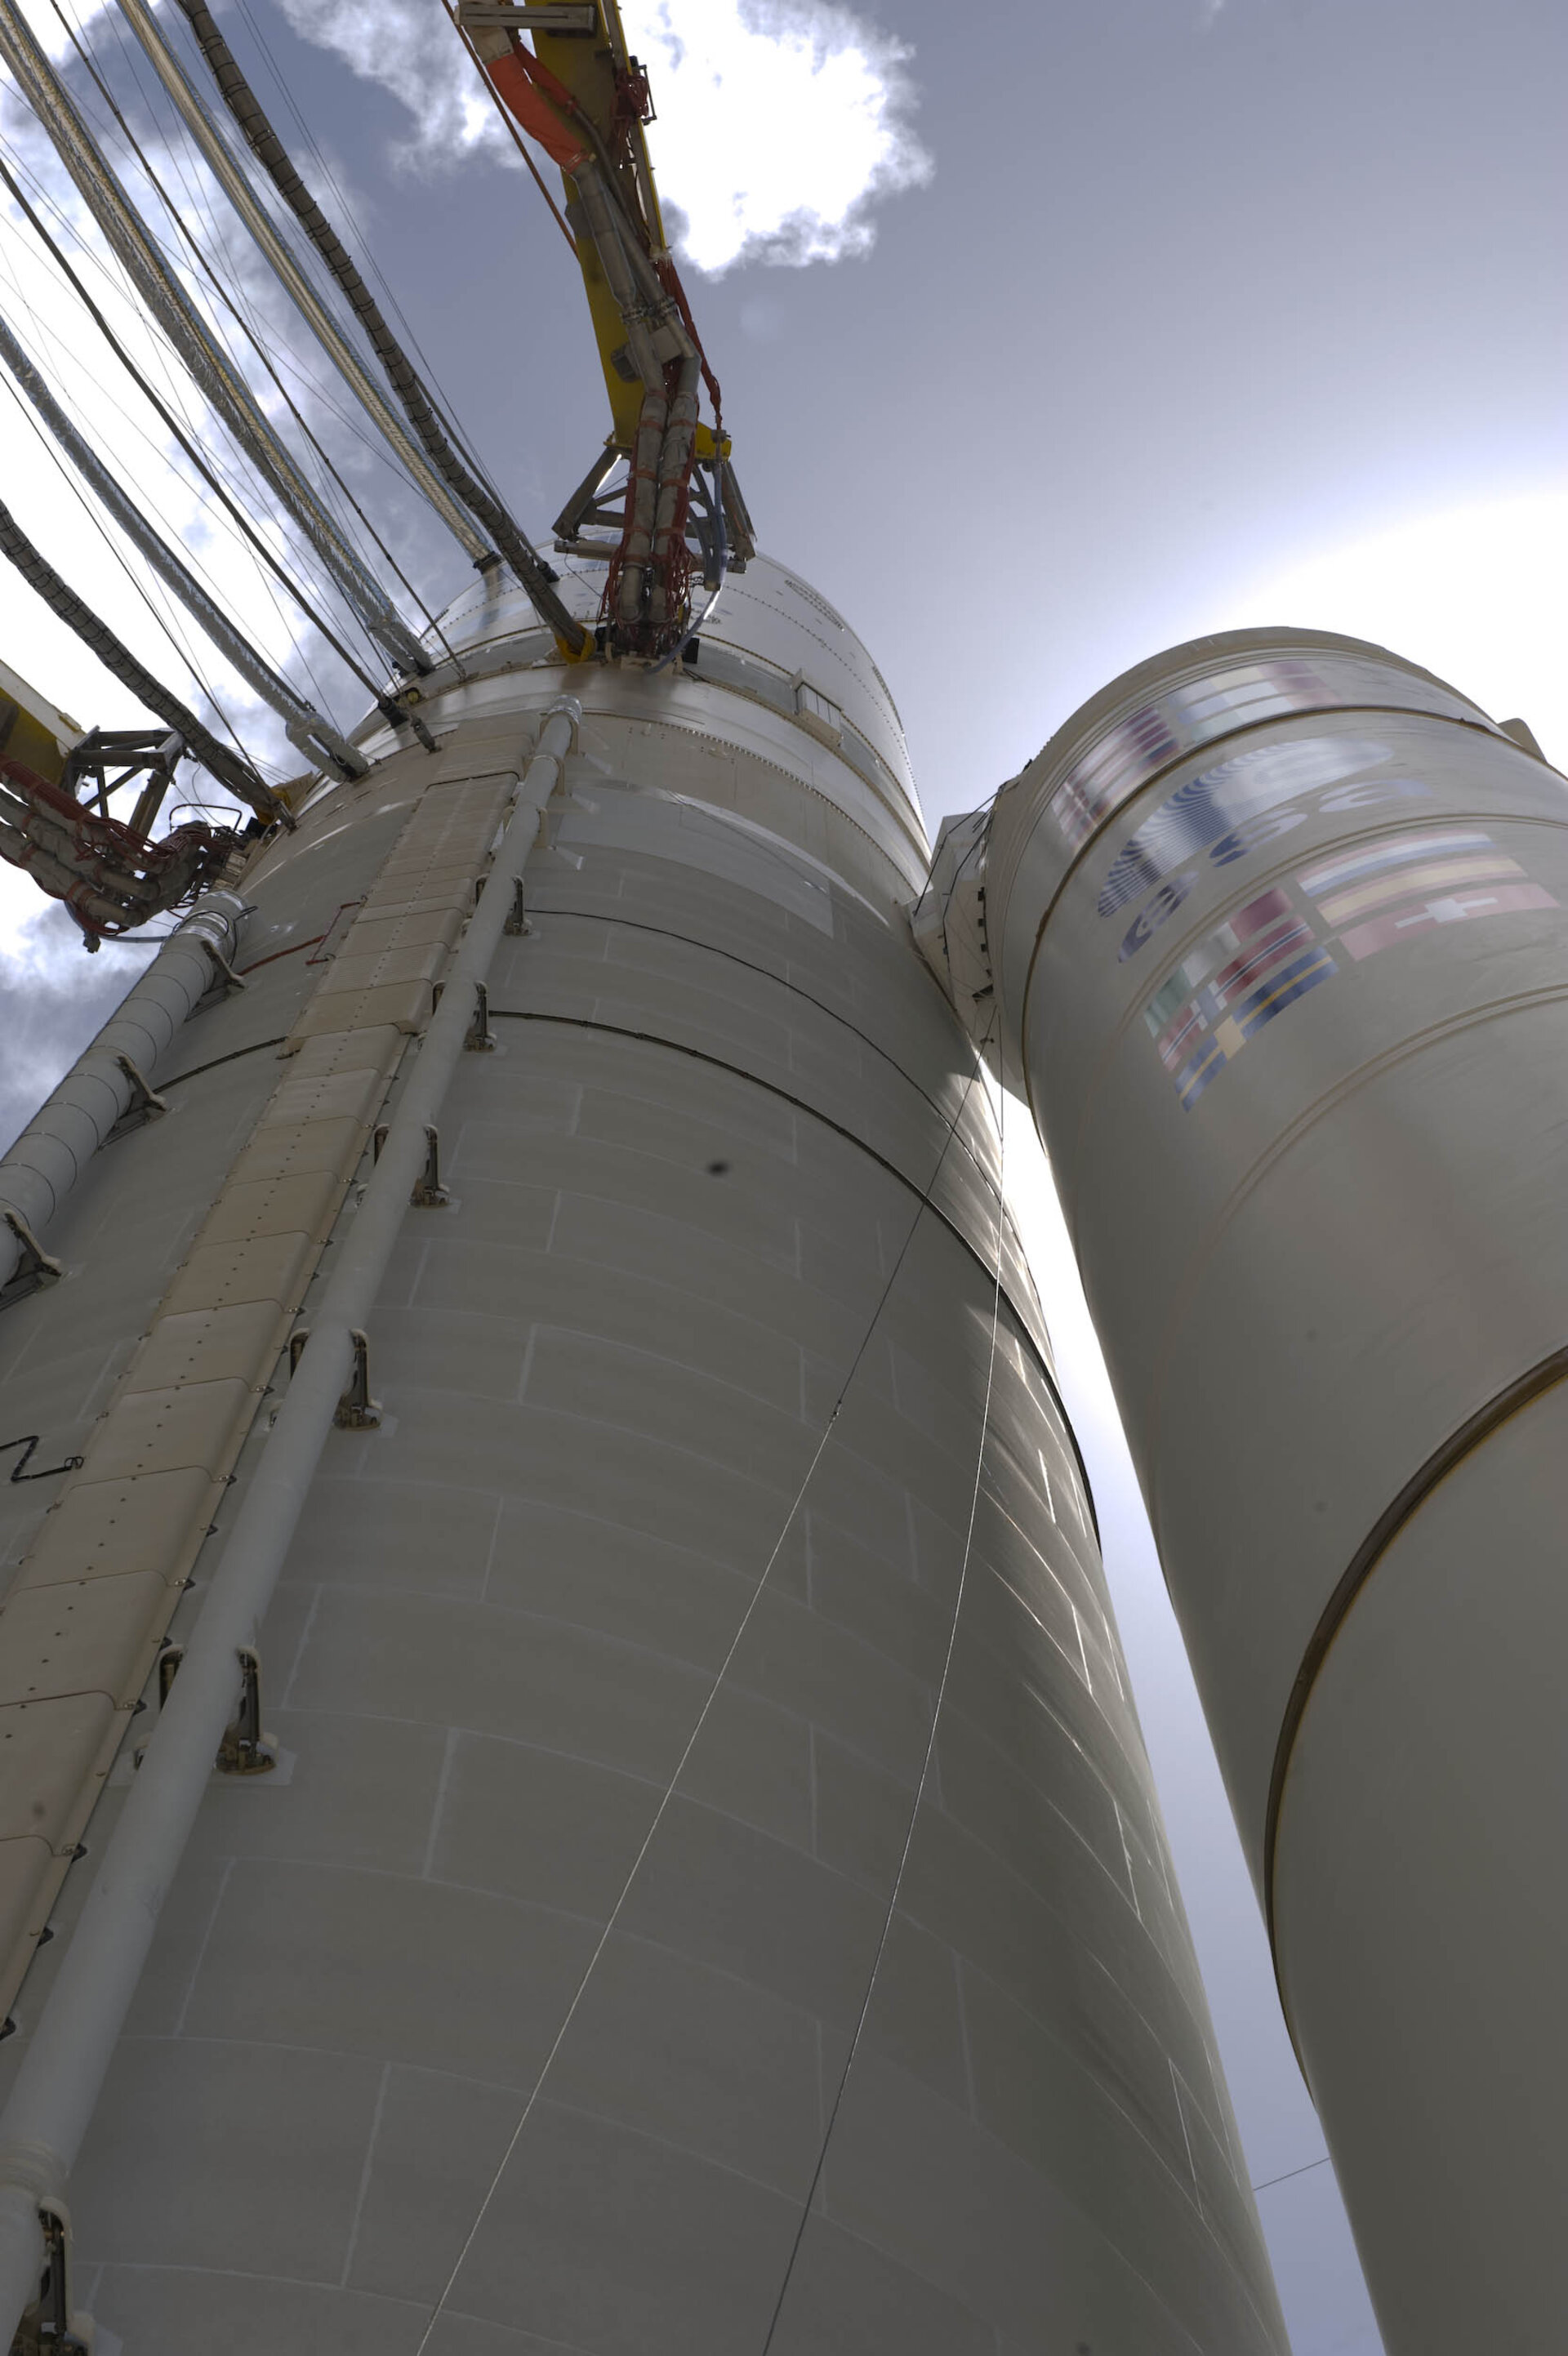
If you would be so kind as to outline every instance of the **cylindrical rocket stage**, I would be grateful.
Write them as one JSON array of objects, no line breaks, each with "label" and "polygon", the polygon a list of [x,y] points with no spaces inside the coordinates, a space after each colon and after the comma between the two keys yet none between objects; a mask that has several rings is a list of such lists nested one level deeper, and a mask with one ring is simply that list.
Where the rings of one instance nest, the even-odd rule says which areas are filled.
[{"label": "cylindrical rocket stage", "polygon": [[[906,913],[928,859],[897,718],[865,649],[809,586],[760,560],[732,584],[692,668],[564,667],[520,599],[480,588],[445,623],[464,660],[421,683],[436,755],[372,738],[370,777],[321,791],[246,877],[245,989],[195,1015],[155,1076],[171,1109],[95,1155],[46,1241],[68,1274],[0,1315],[0,1432],[41,1430],[59,1488],[0,1486],[16,1580],[0,1617],[0,1731],[38,1779],[0,1778],[0,1969],[19,1973],[42,1912],[57,1931],[20,1984],[0,2070],[59,2048],[36,2035],[93,1873],[111,1880],[127,1764],[84,1818],[121,1732],[159,1742],[150,1648],[188,1570],[172,1633],[198,1621],[238,1514],[268,1498],[269,1421],[358,1207],[545,708],[568,687],[584,724],[514,901],[462,1055],[367,1332],[368,1368],[321,1460],[260,1642],[262,1725],[280,1747],[271,1772],[211,1777],[69,2190],[81,2297],[130,2356],[1283,2356],[1284,2342],[1037,1301],[1001,1199],[1000,1144],[979,1059],[911,944]],[[48,2139],[48,2089],[25,2082],[31,2149]]]},{"label": "cylindrical rocket stage", "polygon": [[1196,642],[1131,672],[1079,712],[996,806],[984,902],[1007,1053],[1027,1086],[1072,1231],[1170,1584],[1269,1921],[1286,2013],[1333,2151],[1391,2356],[1558,2356],[1568,2315],[1568,2041],[1562,2024],[1568,1968],[1568,1723],[1560,1692],[1568,1627],[1563,1556],[1568,1491],[1568,799],[1563,779],[1460,696],[1389,653],[1326,635],[1263,630]]}]

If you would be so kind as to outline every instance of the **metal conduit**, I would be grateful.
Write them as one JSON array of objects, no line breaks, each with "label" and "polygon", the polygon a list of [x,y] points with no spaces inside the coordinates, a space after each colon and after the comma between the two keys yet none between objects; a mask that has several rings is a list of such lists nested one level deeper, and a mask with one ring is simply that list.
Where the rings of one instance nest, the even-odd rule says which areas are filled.
[{"label": "metal conduit", "polygon": [[[417,371],[399,343],[355,263],[292,162],[202,0],[178,0],[227,107],[258,160],[320,254],[354,310],[423,447],[446,482],[491,535],[541,616],[574,655],[583,651],[589,636],[552,587],[557,578],[489,487],[462,462]],[[141,0],[121,0],[140,37]]]},{"label": "metal conduit", "polygon": [[489,555],[489,545],[408,434],[323,305],[223,143],[144,0],[120,0],[121,9],[213,173],[266,259],[340,374],[420,488],[472,559]]},{"label": "metal conduit", "polygon": [[418,640],[337,529],[256,403],[248,387],[159,253],[66,89],[13,0],[0,0],[0,52],[115,254],[215,411],[223,419],[329,570],[365,627],[401,670],[416,674],[430,667]]},{"label": "metal conduit", "polygon": [[137,1093],[136,1081],[121,1058],[149,1080],[162,1054],[219,977],[214,957],[231,965],[247,913],[244,903],[231,892],[214,891],[199,900],[111,1018],[0,1161],[0,1289],[12,1280],[23,1257],[26,1243],[4,1215],[15,1212],[36,1236],[50,1220]]},{"label": "metal conduit", "polygon": [[311,759],[324,759],[347,778],[365,775],[370,766],[364,755],[291,688],[239,631],[143,515],[57,402],[27,353],[0,316],[0,356],[55,440],[121,528],[245,681],[284,721],[290,742]]},{"label": "metal conduit", "polygon": [[313,1315],[311,1333],[220,1558],[180,1667],[0,2118],[0,2346],[6,2346],[37,2288],[41,2262],[40,2201],[59,2199],[88,2127],[167,1892],[178,1866],[233,1708],[239,1649],[254,1644],[353,1364],[352,1332],[367,1324],[428,1151],[426,1128],[435,1124],[472,1019],[475,985],[484,978],[501,937],[543,807],[560,778],[582,714],[575,699],[553,701],[486,884],[400,1098],[360,1206],[335,1246],[333,1270]]}]

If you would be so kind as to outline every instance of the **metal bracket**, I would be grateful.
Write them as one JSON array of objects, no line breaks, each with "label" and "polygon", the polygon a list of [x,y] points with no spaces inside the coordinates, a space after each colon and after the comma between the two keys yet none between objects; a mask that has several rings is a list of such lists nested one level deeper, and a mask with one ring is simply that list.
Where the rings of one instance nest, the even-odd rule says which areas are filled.
[{"label": "metal bracket", "polygon": [[506,935],[515,937],[526,935],[533,930],[526,914],[523,877],[520,874],[514,877],[512,907],[504,923],[503,930]]},{"label": "metal bracket", "polygon": [[57,1282],[64,1272],[60,1262],[45,1252],[21,1213],[6,1206],[0,1214],[21,1246],[21,1255],[13,1275],[0,1290],[0,1310],[40,1289]]},{"label": "metal bracket", "polygon": [[492,1052],[498,1044],[489,1028],[488,991],[483,981],[475,984],[476,1001],[474,1013],[463,1043],[466,1052]]},{"label": "metal bracket", "polygon": [[60,781],[62,789],[101,819],[111,819],[110,797],[145,778],[127,822],[132,831],[142,837],[150,836],[186,744],[179,732],[109,731],[94,728],[78,740],[70,752]]},{"label": "metal bracket", "polygon": [[450,1194],[441,1183],[439,1164],[439,1140],[437,1128],[427,1124],[424,1130],[427,1145],[426,1160],[423,1170],[411,1193],[411,1205],[419,1207],[445,1207],[450,1204]]},{"label": "metal bracket", "polygon": [[[252,1646],[236,1648],[242,1675],[241,1695],[235,1715],[225,1730],[214,1763],[216,1772],[247,1777],[270,1772],[276,1765],[275,1738],[262,1731],[259,1655]],[[159,1652],[156,1663],[159,1710],[166,1707],[184,1653],[184,1646],[167,1642]],[[141,1764],[142,1751],[138,1749],[135,1763]]]},{"label": "metal bracket", "polygon": [[209,998],[217,992],[226,997],[247,990],[249,986],[245,980],[233,969],[210,938],[198,932],[194,937],[208,958],[214,970],[213,984],[207,994]]},{"label": "metal bracket", "polygon": [[38,2217],[43,2244],[43,2259],[38,2297],[24,2310],[11,2345],[11,2356],[91,2356],[94,2334],[91,2319],[72,2314],[70,2297],[71,2276],[70,2232],[68,2213],[62,2206],[48,2201],[40,2204]]},{"label": "metal bracket", "polygon": [[156,1660],[157,1693],[158,1707],[160,1711],[166,1707],[177,1672],[184,1657],[184,1646],[167,1640],[160,1649]]},{"label": "metal bracket", "polygon": [[131,1098],[124,1111],[109,1130],[106,1141],[116,1139],[140,1127],[149,1120],[166,1113],[169,1108],[166,1099],[156,1092],[133,1060],[127,1055],[116,1054],[116,1065],[131,1084]]},{"label": "metal bracket", "polygon": [[66,1472],[82,1466],[85,1459],[80,1454],[71,1455],[58,1464],[29,1472],[25,1469],[38,1447],[40,1435],[36,1433],[19,1437],[0,1444],[0,1454],[19,1447],[23,1452],[12,1469],[9,1477],[11,1483],[38,1480]]},{"label": "metal bracket", "polygon": [[[721,456],[691,468],[686,542],[703,560],[705,586],[713,590],[718,584],[719,511],[722,508],[726,570],[741,573],[756,552],[754,528],[729,460]],[[601,451],[553,523],[554,551],[588,559],[611,560],[619,549],[624,526],[628,456],[611,441]]]},{"label": "metal bracket", "polygon": [[66,1270],[42,1247],[19,1211],[0,1211],[0,1216],[21,1246],[21,1258],[0,1289],[0,1310],[8,1310],[13,1301],[24,1301],[47,1284],[58,1284]]},{"label": "metal bracket", "polygon": [[459,24],[465,27],[499,25],[521,30],[540,31],[560,35],[592,35],[597,28],[598,10],[593,0],[547,0],[542,5],[505,5],[505,0],[459,0],[457,14]]},{"label": "metal bracket", "polygon": [[353,1369],[349,1385],[339,1399],[334,1418],[336,1425],[347,1429],[373,1429],[381,1423],[381,1406],[370,1397],[368,1371],[368,1338],[363,1332],[355,1329],[350,1335],[353,1351]]},{"label": "metal bracket", "polygon": [[[624,519],[628,455],[611,441],[596,455],[585,476],[571,497],[553,525],[555,552],[609,559],[619,547]],[[597,526],[609,536],[604,540],[585,536],[585,526]]]},{"label": "metal bracket", "polygon": [[305,960],[307,968],[313,968],[331,961],[341,950],[343,942],[359,909],[364,905],[363,895],[357,899],[339,904],[325,931],[314,946],[314,953]]},{"label": "metal bracket", "polygon": [[[350,1334],[354,1360],[349,1382],[338,1399],[333,1420],[338,1428],[361,1430],[378,1427],[381,1419],[381,1406],[370,1397],[368,1376],[368,1338],[364,1333],[356,1329]],[[298,1328],[290,1335],[288,1348],[290,1376],[295,1372],[309,1337],[309,1328]]]},{"label": "metal bracket", "polygon": [[270,1772],[277,1763],[274,1740],[262,1731],[259,1655],[252,1646],[237,1648],[242,1675],[241,1697],[236,1715],[225,1730],[216,1761],[218,1772],[243,1776]]}]

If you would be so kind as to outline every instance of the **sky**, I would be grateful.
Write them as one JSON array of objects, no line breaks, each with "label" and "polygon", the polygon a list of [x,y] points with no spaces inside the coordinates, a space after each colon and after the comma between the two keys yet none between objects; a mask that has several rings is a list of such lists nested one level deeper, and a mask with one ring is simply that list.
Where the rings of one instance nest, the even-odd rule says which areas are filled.
[{"label": "sky", "polygon": [[[1568,10],[1536,0],[995,0],[985,10],[894,0],[860,11],[757,0],[636,0],[625,12],[660,109],[652,147],[762,545],[813,580],[866,637],[900,703],[931,822],[990,795],[1096,688],[1158,648],[1217,628],[1277,621],[1374,637],[1446,677],[1498,717],[1524,716],[1551,757],[1568,760],[1568,691],[1563,675],[1568,455],[1562,225],[1568,211]],[[293,145],[303,137],[268,77],[263,41],[426,354],[516,510],[540,536],[601,442],[605,406],[575,267],[427,0],[230,0],[224,27]],[[1262,1932],[1048,1183],[1014,1122],[1010,1156],[1072,1408],[1091,1468],[1119,1615],[1296,2356],[1376,2356],[1380,2345],[1321,2140],[1281,2027]],[[89,426],[187,532],[259,637],[303,680],[289,623],[154,433],[120,414],[80,325],[14,231],[0,230],[0,302],[22,294]],[[0,1135],[88,1037],[141,959],[130,948],[89,959],[21,881],[0,873],[0,1016],[14,1044],[0,1079]],[[190,668],[0,401],[1,495],[145,658],[188,694]],[[302,376],[293,390],[427,597],[456,594],[467,570]],[[1,579],[2,653],[84,721],[130,722],[129,701],[9,578]],[[0,94],[0,134],[77,214],[15,103]],[[221,665],[197,659],[250,742],[282,750]],[[277,329],[282,313],[231,230],[225,247],[255,316]],[[346,719],[356,701],[316,648],[316,674]],[[66,40],[42,0],[36,19],[59,54]],[[124,61],[102,16],[93,43]],[[212,205],[186,158],[182,188]]]}]

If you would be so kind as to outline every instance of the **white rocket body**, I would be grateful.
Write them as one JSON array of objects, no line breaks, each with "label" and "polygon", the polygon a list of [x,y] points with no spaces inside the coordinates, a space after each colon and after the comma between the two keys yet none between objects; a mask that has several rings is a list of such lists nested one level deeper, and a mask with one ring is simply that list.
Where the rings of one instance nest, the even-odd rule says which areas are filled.
[{"label": "white rocket body", "polygon": [[446,620],[467,676],[437,674],[424,706],[436,755],[371,739],[371,776],[322,791],[243,879],[242,994],[213,994],[150,1075],[171,1108],[97,1152],[43,1239],[66,1273],[0,1313],[0,1422],[86,1464],[45,1484],[1,1488],[19,1621],[42,1665],[0,1696],[0,1741],[58,1721],[85,1777],[84,1853],[54,1891],[81,1806],[52,1785],[38,1818],[12,1776],[0,1859],[13,1953],[46,1896],[55,1933],[19,1984],[0,2072],[27,2053],[156,1715],[147,1632],[174,1555],[143,1562],[152,1506],[213,1499],[171,1627],[186,1642],[264,1468],[293,1326],[309,1328],[418,1046],[460,920],[546,704],[570,687],[584,724],[487,982],[489,1049],[461,1055],[437,1120],[443,1203],[410,1207],[366,1333],[376,1425],[331,1430],[261,1640],[261,1717],[279,1758],[270,1773],[211,1777],[68,2193],[79,2301],[131,2356],[375,2351],[377,2356],[789,2356],[1093,2351],[1093,2356],[1280,2356],[1284,2343],[1034,1289],[998,1196],[999,1142],[975,1055],[908,936],[928,856],[896,713],[864,648],[806,584],[760,560],[729,591],[692,669],[562,669],[520,603],[477,591]]},{"label": "white rocket body", "polygon": [[1564,1873],[1568,1760],[1562,1695],[1568,1237],[1563,1203],[1568,1100],[1568,792],[1562,778],[1455,692],[1382,650],[1313,633],[1252,631],[1179,648],[1121,680],[1074,717],[998,802],[984,873],[984,909],[1005,1055],[1029,1091],[1074,1238],[1171,1589],[1271,1928],[1283,2001],[1338,2171],[1391,2356],[1555,2356],[1568,2315]]}]

